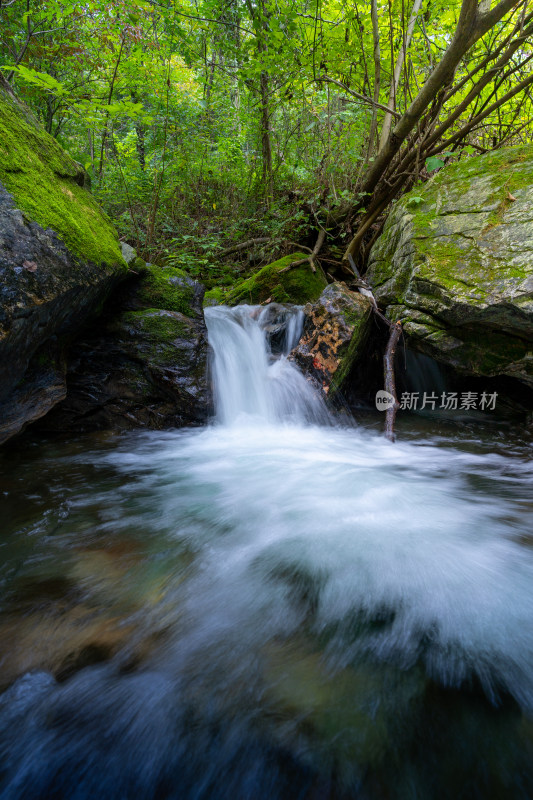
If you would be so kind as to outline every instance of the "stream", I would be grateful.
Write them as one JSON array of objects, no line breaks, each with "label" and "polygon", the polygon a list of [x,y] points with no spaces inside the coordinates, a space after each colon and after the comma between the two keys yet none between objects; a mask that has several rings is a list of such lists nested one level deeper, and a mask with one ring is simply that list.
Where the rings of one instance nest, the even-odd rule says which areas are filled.
[{"label": "stream", "polygon": [[1,558],[0,577],[0,799],[5,800],[130,800],[409,800],[533,798],[533,470],[530,441],[502,428],[400,417],[397,443],[385,441],[375,424],[338,423],[287,356],[300,336],[302,312],[288,307],[280,324],[262,307],[207,308],[217,416],[207,428],[41,439],[29,435],[0,453]]}]

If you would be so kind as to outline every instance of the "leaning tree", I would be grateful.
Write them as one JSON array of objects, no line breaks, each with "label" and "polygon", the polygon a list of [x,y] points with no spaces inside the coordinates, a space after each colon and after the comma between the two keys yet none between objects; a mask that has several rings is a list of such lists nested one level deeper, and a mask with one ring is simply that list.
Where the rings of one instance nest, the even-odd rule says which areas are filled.
[{"label": "leaning tree", "polygon": [[390,69],[388,103],[380,102],[380,34],[378,22],[377,0],[371,0],[374,46],[374,91],[372,95],[354,89],[352,84],[327,72],[316,76],[316,82],[333,84],[347,97],[371,106],[373,110],[366,167],[360,178],[354,198],[342,210],[327,215],[327,222],[319,232],[315,255],[327,239],[326,228],[339,231],[338,225],[353,232],[343,255],[342,267],[347,272],[352,272],[353,262],[363,268],[370,248],[381,229],[385,211],[393,200],[410,188],[430,170],[442,166],[447,159],[460,156],[462,151],[483,150],[476,142],[476,136],[490,120],[491,147],[496,148],[509,142],[532,121],[524,109],[530,108],[529,88],[533,82],[531,38],[533,34],[533,4],[527,0],[501,0],[491,9],[489,1],[463,0],[454,30],[444,51],[403,111],[398,110],[397,98],[401,74],[409,60],[409,51],[413,46],[413,31],[417,20],[428,37],[421,18],[421,1],[415,0],[408,22],[404,25],[398,54]]}]

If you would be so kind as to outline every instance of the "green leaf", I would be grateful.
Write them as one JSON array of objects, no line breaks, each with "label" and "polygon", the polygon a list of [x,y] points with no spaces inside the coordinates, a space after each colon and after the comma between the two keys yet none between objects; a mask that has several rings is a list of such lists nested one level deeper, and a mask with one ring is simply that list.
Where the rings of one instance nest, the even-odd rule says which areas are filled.
[{"label": "green leaf", "polygon": [[431,156],[425,160],[425,164],[428,171],[433,171],[441,168],[445,165],[443,160],[435,156]]},{"label": "green leaf", "polygon": [[424,201],[424,198],[419,196],[413,196],[408,199],[407,204],[408,206],[411,205],[417,206]]}]

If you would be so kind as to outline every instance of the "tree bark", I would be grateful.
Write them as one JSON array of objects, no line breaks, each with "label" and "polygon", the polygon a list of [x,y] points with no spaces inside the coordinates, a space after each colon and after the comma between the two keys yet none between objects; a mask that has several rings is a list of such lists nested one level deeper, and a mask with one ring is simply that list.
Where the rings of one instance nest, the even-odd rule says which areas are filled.
[{"label": "tree bark", "polygon": [[[391,82],[388,104],[389,108],[395,109],[396,105],[397,92],[399,84],[402,69],[405,61],[406,53],[409,47],[414,30],[416,20],[422,4],[422,0],[415,0],[409,21],[407,31],[400,51],[397,58]],[[388,140],[392,123],[392,114],[388,111],[384,116],[380,138],[379,152],[383,149]]]},{"label": "tree bark", "polygon": [[374,79],[373,100],[373,109],[369,137],[366,161],[367,165],[374,152],[377,127],[377,107],[376,105],[379,101],[381,81],[381,57],[377,0],[371,0],[371,16],[373,36]]},{"label": "tree bark", "polygon": [[[481,14],[476,0],[463,0],[458,23],[454,36],[449,46],[408,109],[399,120],[381,151],[377,155],[368,170],[361,186],[359,201],[354,204],[353,212],[368,203],[380,181],[407,137],[416,126],[431,103],[442,89],[452,81],[456,69],[461,59],[474,43],[517,4],[517,0],[502,0],[491,10]],[[350,244],[342,260],[347,261],[349,253],[354,254],[354,247]]]},{"label": "tree bark", "polygon": [[260,77],[261,111],[261,133],[262,151],[263,179],[266,195],[267,206],[269,205],[273,196],[273,178],[272,157],[271,134],[269,103],[268,91],[269,87],[268,72],[262,71]]},{"label": "tree bark", "polygon": [[394,365],[396,346],[402,331],[401,323],[398,322],[391,326],[389,338],[384,358],[384,375],[385,391],[389,393],[394,399],[393,405],[386,410],[385,429],[385,436],[391,441],[395,440],[394,426],[396,415],[399,405],[396,394]]}]

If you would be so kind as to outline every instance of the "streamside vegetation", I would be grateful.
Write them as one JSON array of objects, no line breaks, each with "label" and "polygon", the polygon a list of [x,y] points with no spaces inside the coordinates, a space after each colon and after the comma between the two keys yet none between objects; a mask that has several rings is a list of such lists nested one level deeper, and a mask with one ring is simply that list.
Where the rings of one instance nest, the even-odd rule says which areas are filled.
[{"label": "streamside vegetation", "polygon": [[0,3],[0,79],[27,103],[46,128],[85,169],[97,197],[122,235],[148,261],[184,270],[210,287],[229,286],[272,260],[298,252],[297,261],[314,265],[318,255],[325,275],[346,277],[366,268],[370,248],[380,234],[389,209],[401,194],[420,185],[446,164],[471,159],[490,150],[528,142],[532,132],[533,3],[529,0],[411,0],[181,0],[89,0],[83,4],[64,0],[12,0]]}]

